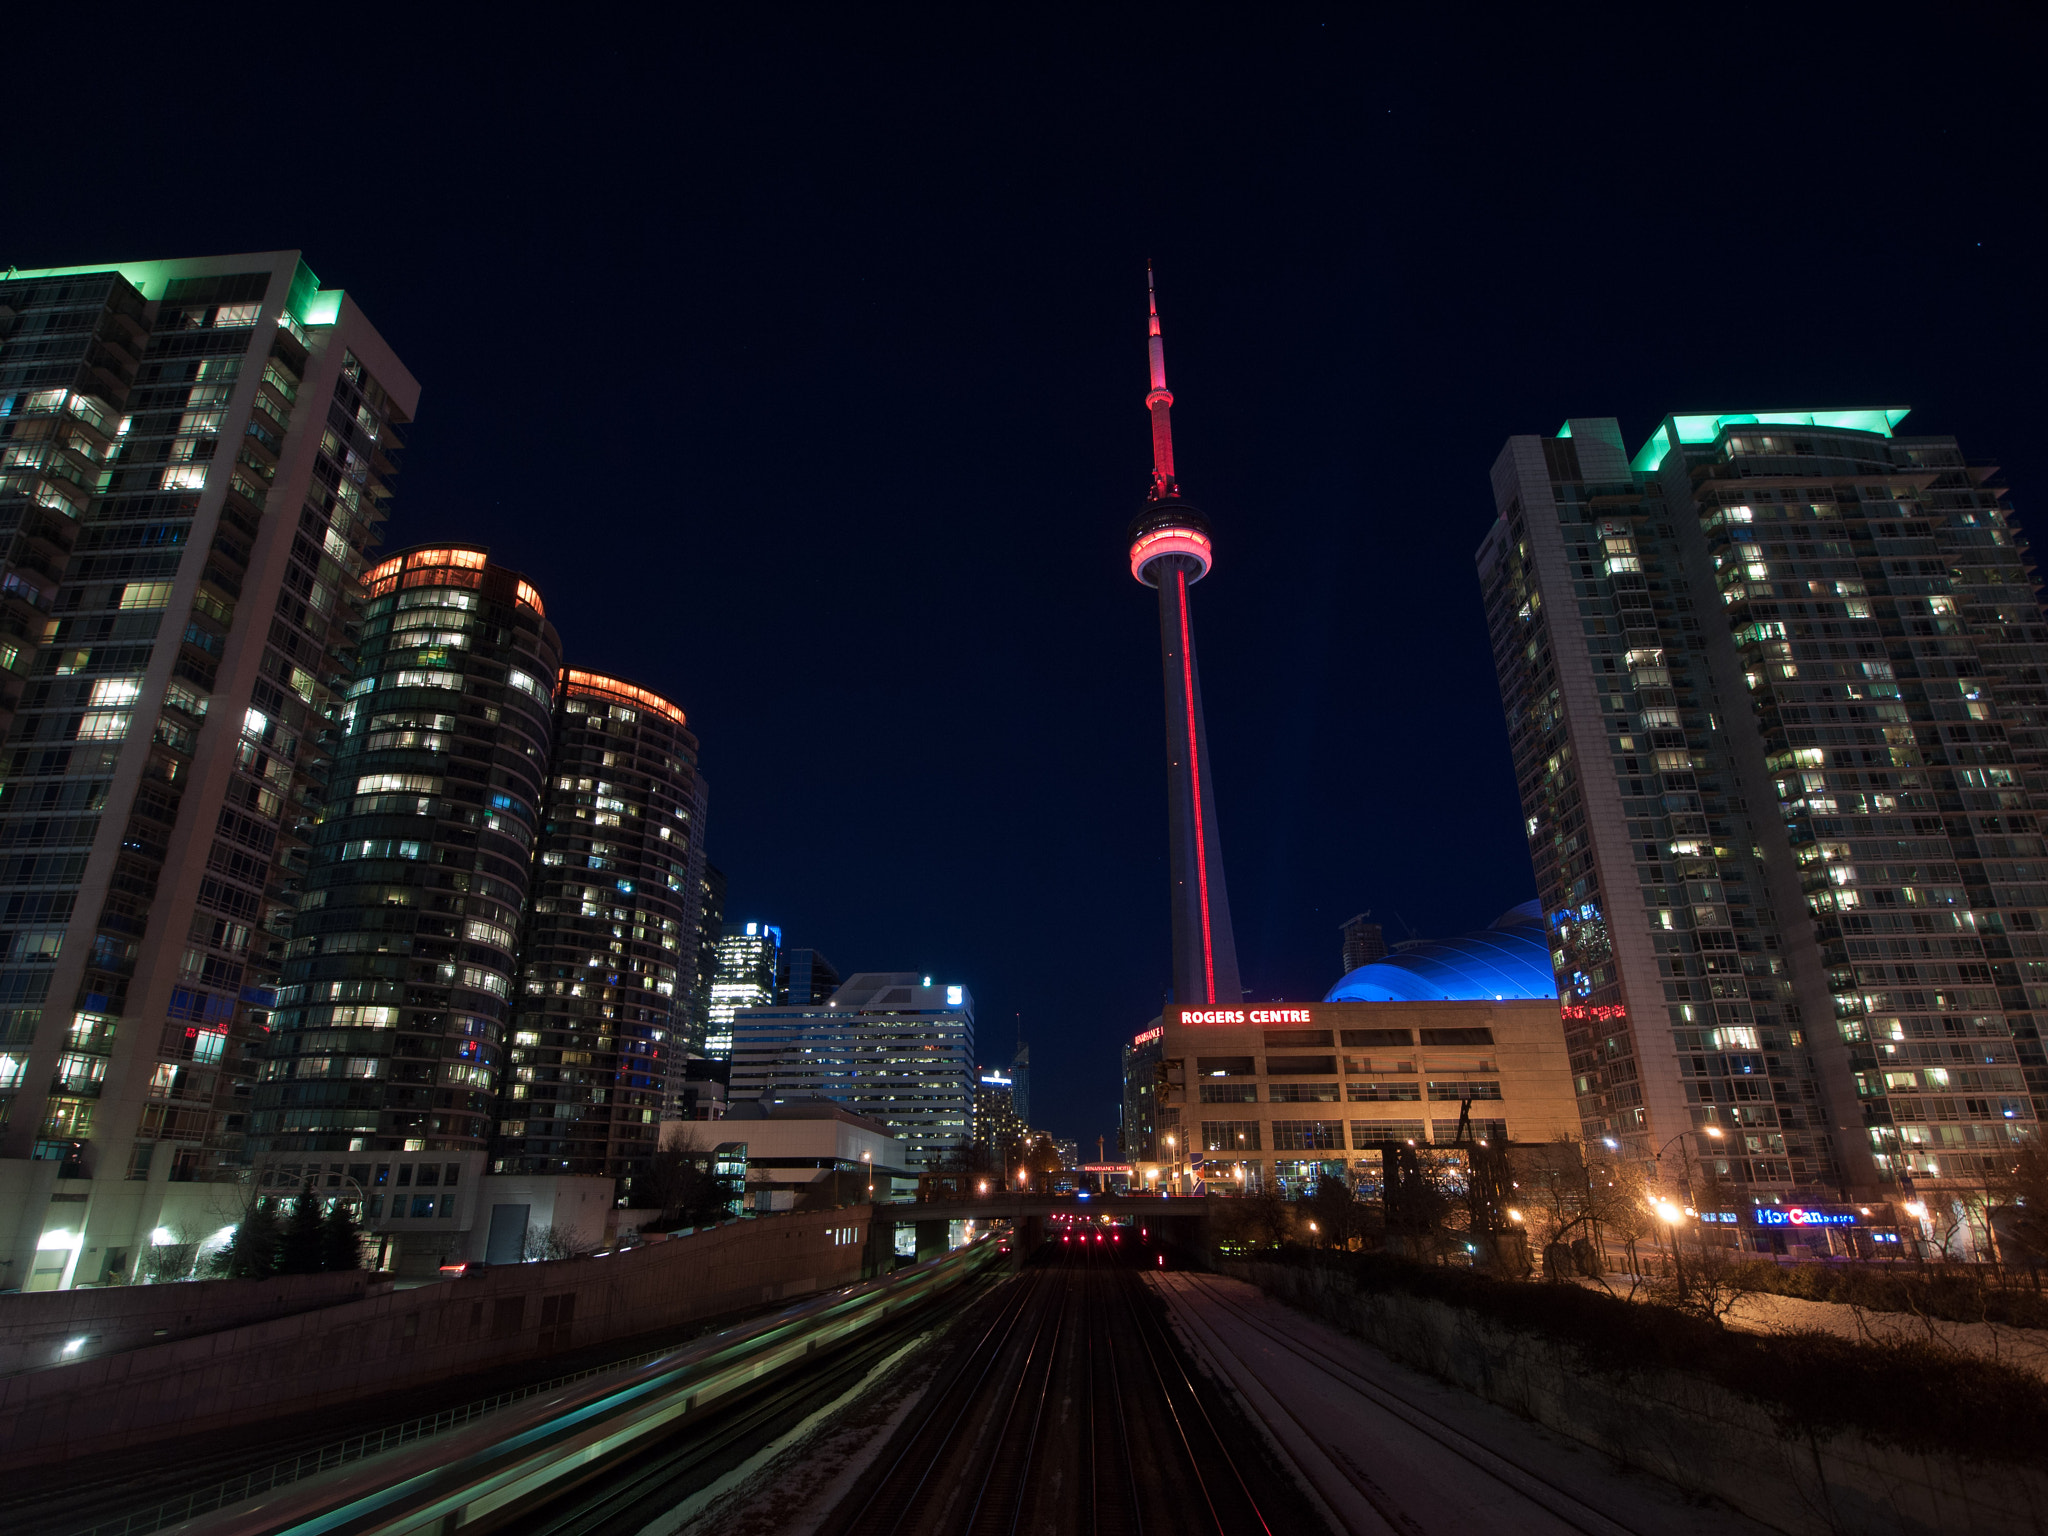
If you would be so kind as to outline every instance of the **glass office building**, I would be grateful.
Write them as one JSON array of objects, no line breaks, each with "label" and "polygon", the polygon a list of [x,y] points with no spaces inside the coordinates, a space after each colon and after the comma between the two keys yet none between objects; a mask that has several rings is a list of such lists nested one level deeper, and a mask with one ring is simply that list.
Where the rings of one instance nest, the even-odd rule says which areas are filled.
[{"label": "glass office building", "polygon": [[778,984],[783,974],[782,935],[780,927],[760,922],[726,923],[717,943],[703,1054],[716,1061],[729,1060],[733,1046],[733,1019],[740,1009],[772,1006],[778,999]]},{"label": "glass office building", "polygon": [[1498,516],[1477,557],[1584,1129],[1668,1180],[1681,1168],[1705,1169],[1754,1204],[1976,1190],[2036,1134],[2045,1089],[2038,1022],[2048,1005],[2039,773],[2048,765],[2048,632],[2002,487],[1950,437],[1901,437],[1899,409],[1672,416],[1631,456],[1613,419],[1572,420],[1557,436],[1511,438],[1493,470]]},{"label": "glass office building", "polygon": [[973,1097],[976,1085],[973,1002],[966,988],[912,973],[855,973],[821,1006],[758,1007],[739,1010],[734,1017],[730,1092],[733,1100],[756,1099],[772,1104],[803,1098],[829,1098],[884,1124],[905,1144],[908,1165],[923,1171],[968,1142],[973,1132]]}]

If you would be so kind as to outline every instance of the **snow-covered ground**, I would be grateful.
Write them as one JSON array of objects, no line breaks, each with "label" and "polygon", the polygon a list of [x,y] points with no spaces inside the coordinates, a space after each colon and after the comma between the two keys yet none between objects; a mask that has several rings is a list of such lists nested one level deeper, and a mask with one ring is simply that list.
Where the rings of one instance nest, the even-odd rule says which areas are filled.
[{"label": "snow-covered ground", "polygon": [[1725,1507],[1701,1504],[1649,1475],[1618,1469],[1598,1453],[1412,1369],[1241,1282],[1204,1275],[1169,1273],[1146,1277],[1167,1298],[1182,1338],[1240,1393],[1343,1530],[1359,1536],[1447,1531],[1525,1536],[1655,1533],[1659,1536],[1747,1536],[1767,1529]]},{"label": "snow-covered ground", "polygon": [[[2002,1362],[2048,1377],[2048,1331],[1986,1323],[1957,1323],[1903,1313],[1873,1311],[1840,1303],[1822,1302],[1771,1294],[1740,1297],[1727,1317],[1728,1326],[1759,1333],[1819,1331],[1850,1339],[1921,1342]],[[1631,1277],[1623,1273],[1607,1276],[1607,1285],[1616,1295],[1631,1295]],[[1635,1282],[1635,1299],[1645,1299],[1640,1282]]]}]

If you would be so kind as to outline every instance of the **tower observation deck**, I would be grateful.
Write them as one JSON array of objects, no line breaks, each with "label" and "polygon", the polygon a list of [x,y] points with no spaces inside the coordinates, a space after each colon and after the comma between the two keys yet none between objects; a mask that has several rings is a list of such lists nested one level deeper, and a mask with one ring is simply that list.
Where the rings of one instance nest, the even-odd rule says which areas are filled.
[{"label": "tower observation deck", "polygon": [[1207,517],[1180,496],[1174,465],[1169,413],[1173,398],[1166,386],[1160,323],[1148,268],[1150,388],[1145,400],[1152,419],[1153,471],[1147,502],[1129,528],[1129,560],[1133,578],[1158,590],[1165,696],[1174,1002],[1186,1005],[1236,1005],[1243,1000],[1223,870],[1208,743],[1188,606],[1188,589],[1212,569],[1212,537]]}]

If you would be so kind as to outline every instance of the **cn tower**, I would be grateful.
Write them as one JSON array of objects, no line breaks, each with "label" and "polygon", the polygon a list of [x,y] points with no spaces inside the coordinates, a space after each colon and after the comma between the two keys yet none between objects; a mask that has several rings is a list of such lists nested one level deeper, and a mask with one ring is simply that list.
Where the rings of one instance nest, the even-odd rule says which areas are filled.
[{"label": "cn tower", "polygon": [[1173,398],[1166,385],[1160,322],[1148,264],[1150,390],[1145,398],[1151,417],[1153,472],[1147,503],[1130,526],[1129,569],[1136,580],[1158,591],[1165,691],[1174,1002],[1183,1006],[1238,1007],[1243,999],[1223,871],[1208,745],[1188,607],[1188,589],[1210,571],[1213,542],[1206,516],[1181,497],[1175,475],[1169,413]]}]

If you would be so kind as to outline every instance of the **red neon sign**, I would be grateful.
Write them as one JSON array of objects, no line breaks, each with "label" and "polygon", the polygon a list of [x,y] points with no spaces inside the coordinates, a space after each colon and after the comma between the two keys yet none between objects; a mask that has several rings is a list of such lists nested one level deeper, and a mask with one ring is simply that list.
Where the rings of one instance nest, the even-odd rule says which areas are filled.
[{"label": "red neon sign", "polygon": [[1134,1048],[1154,1040],[1162,1038],[1164,1031],[1163,1027],[1155,1027],[1137,1035],[1132,1042]]},{"label": "red neon sign", "polygon": [[1237,1008],[1179,1009],[1179,1022],[1184,1025],[1217,1024],[1255,1025],[1294,1024],[1310,1024],[1314,1022],[1312,1010],[1306,1007],[1270,1007],[1266,1008]]},{"label": "red neon sign", "polygon": [[1625,1019],[1627,1015],[1625,1007],[1618,1005],[1565,1005],[1559,1010],[1563,1019],[1603,1022]]}]

